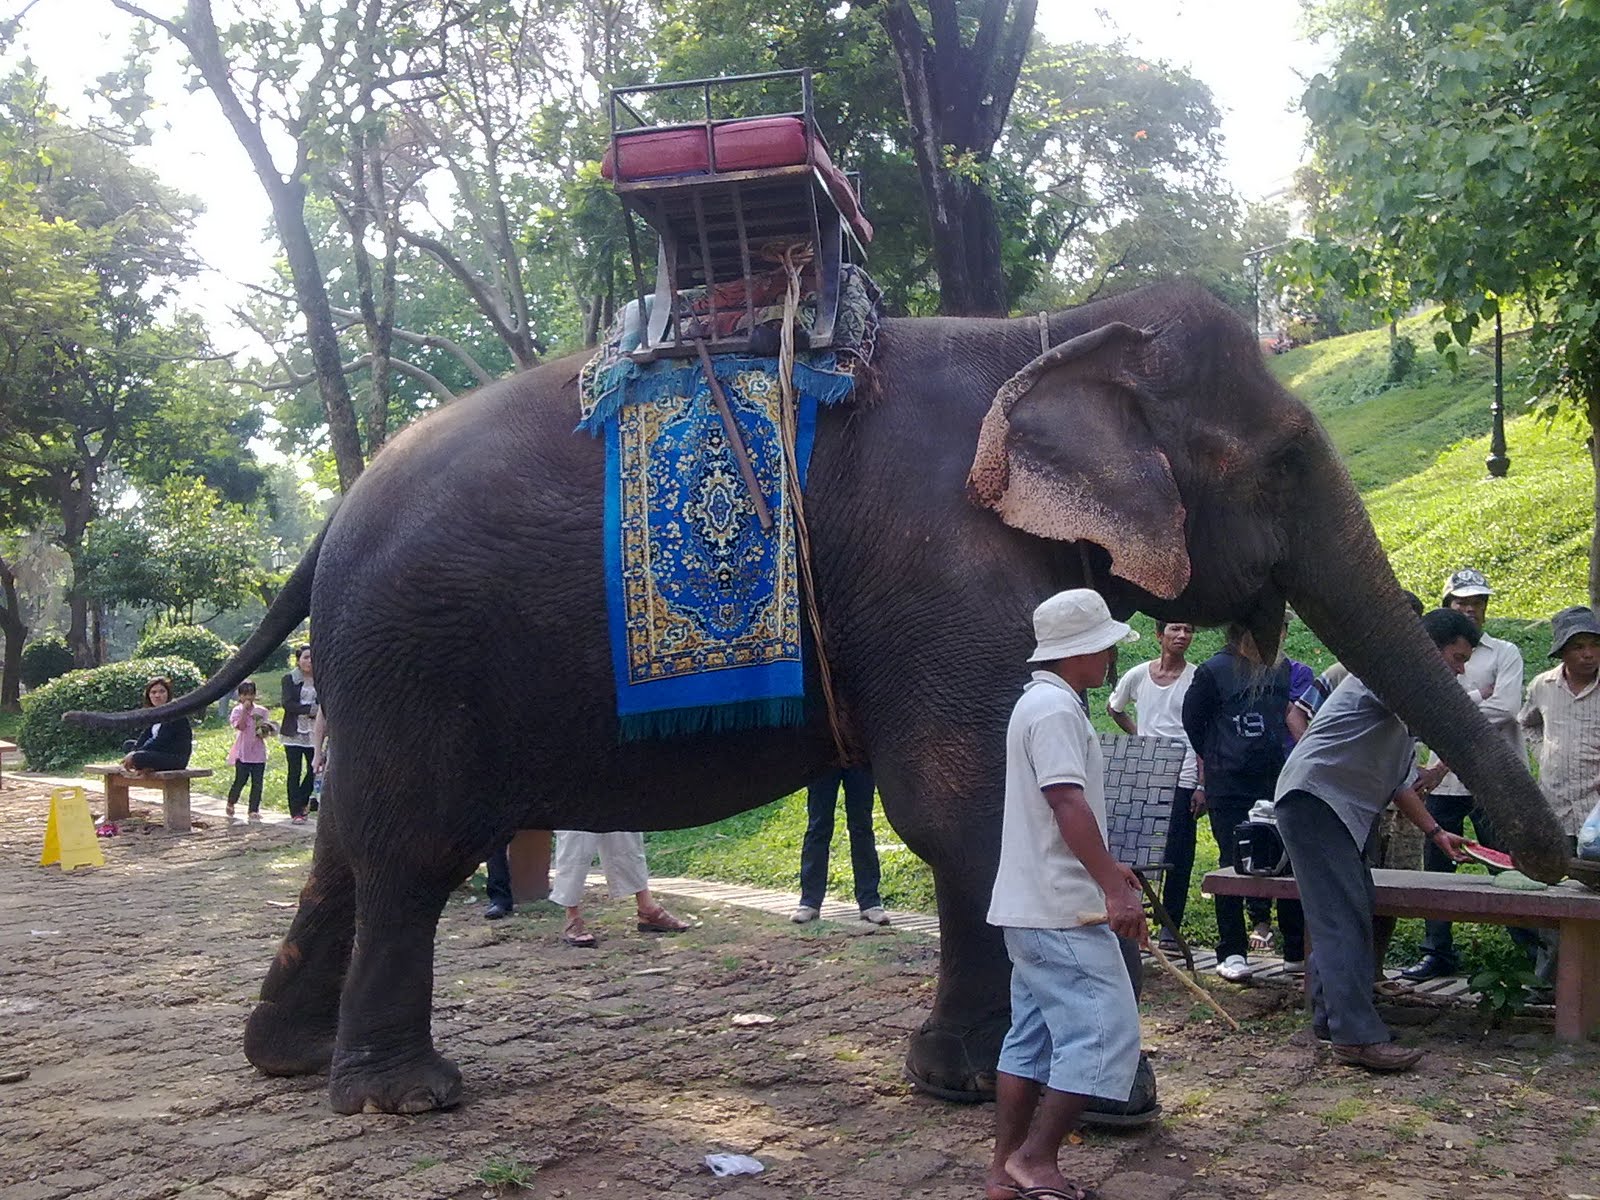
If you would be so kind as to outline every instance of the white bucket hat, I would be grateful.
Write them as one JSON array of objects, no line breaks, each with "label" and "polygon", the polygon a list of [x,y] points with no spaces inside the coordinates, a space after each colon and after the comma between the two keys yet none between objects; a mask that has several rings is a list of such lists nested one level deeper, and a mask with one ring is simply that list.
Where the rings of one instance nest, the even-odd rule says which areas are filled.
[{"label": "white bucket hat", "polygon": [[1113,619],[1103,598],[1093,589],[1071,589],[1052,595],[1034,610],[1033,621],[1037,644],[1029,662],[1047,662],[1102,651],[1118,643],[1136,641],[1139,635],[1126,624]]}]

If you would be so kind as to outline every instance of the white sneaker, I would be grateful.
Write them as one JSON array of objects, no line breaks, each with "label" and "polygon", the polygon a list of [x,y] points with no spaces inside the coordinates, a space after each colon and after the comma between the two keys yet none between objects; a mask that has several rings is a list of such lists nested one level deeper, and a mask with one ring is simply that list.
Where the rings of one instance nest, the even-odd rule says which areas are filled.
[{"label": "white sneaker", "polygon": [[882,906],[873,906],[860,911],[860,920],[879,926],[890,926],[890,917]]},{"label": "white sneaker", "polygon": [[1254,969],[1243,955],[1231,955],[1218,964],[1216,969],[1219,977],[1230,982],[1241,982],[1250,978],[1254,974]]},{"label": "white sneaker", "polygon": [[793,923],[800,924],[808,923],[818,918],[821,912],[818,908],[802,904],[796,908],[790,919]]},{"label": "white sneaker", "polygon": [[1284,974],[1299,976],[1306,974],[1306,963],[1304,959],[1298,960],[1285,960],[1283,964]]}]

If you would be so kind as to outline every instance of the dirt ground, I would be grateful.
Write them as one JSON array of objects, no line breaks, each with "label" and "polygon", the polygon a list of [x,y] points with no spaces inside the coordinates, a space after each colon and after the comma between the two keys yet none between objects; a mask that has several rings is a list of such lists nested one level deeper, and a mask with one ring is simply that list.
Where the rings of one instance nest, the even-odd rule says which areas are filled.
[{"label": "dirt ground", "polygon": [[[677,939],[634,934],[629,905],[598,906],[599,950],[562,948],[550,906],[490,926],[464,895],[453,900],[440,926],[435,1038],[466,1074],[465,1103],[456,1111],[413,1118],[332,1115],[320,1079],[278,1080],[256,1075],[239,1050],[242,1025],[308,866],[309,842],[290,827],[208,828],[183,837],[129,827],[103,843],[108,865],[67,874],[37,865],[46,814],[45,788],[11,778],[0,793],[0,1073],[26,1067],[26,1080],[0,1085],[0,1200],[319,1197],[461,1198],[516,1193],[541,1197],[724,1197],[744,1200],[977,1198],[992,1112],[915,1096],[900,1077],[905,1041],[931,1000],[938,944],[910,933],[855,934],[836,925],[801,929],[755,911],[674,901],[703,924]],[[1151,975],[1144,1023],[1167,1114],[1157,1128],[1125,1136],[1090,1135],[1063,1156],[1068,1175],[1099,1183],[1104,1200],[1512,1197],[1600,1197],[1600,1050],[1556,1047],[1547,1026],[1530,1023],[1488,1032],[1469,1010],[1408,1009],[1405,1036],[1431,1051],[1417,1073],[1385,1080],[1334,1065],[1304,1042],[1288,992],[1215,985],[1248,1032],[1230,1038],[1168,980]],[[767,1169],[757,1178],[713,1179],[700,1160],[718,1150],[756,1155]],[[770,1024],[738,1024],[738,1014],[769,1015]]]}]

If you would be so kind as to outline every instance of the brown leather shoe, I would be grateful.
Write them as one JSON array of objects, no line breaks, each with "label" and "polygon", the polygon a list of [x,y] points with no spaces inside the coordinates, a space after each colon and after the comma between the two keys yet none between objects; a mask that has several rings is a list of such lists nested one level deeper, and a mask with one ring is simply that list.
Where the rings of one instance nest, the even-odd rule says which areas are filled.
[{"label": "brown leather shoe", "polygon": [[1359,1066],[1371,1071],[1382,1072],[1395,1072],[1409,1070],[1419,1062],[1423,1055],[1423,1050],[1403,1047],[1392,1043],[1375,1043],[1371,1044],[1335,1044],[1332,1048],[1335,1060],[1343,1064]]}]

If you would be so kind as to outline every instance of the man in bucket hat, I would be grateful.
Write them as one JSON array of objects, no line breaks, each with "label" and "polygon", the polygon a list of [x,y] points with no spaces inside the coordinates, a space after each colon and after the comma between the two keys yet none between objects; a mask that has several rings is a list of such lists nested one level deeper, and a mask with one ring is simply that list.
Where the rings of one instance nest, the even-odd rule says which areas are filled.
[{"label": "man in bucket hat", "polygon": [[[1517,719],[1522,697],[1523,663],[1521,651],[1512,643],[1484,633],[1460,677],[1460,683],[1496,732],[1505,737],[1521,757],[1522,745]],[[1427,811],[1446,831],[1463,835],[1466,818],[1471,817],[1477,842],[1495,848],[1503,848],[1486,813],[1474,801],[1466,785],[1451,771],[1426,796]],[[1403,979],[1420,982],[1456,972],[1456,959],[1451,921],[1429,920],[1425,922],[1422,959],[1402,972]],[[1483,572],[1465,566],[1449,576],[1440,605],[1464,614],[1481,631],[1485,622],[1489,599],[1494,594]],[[1424,845],[1424,870],[1454,873],[1457,862],[1431,841]],[[1531,930],[1512,928],[1509,934],[1532,957],[1539,938]]]},{"label": "man in bucket hat", "polygon": [[1006,782],[1000,860],[987,921],[1001,928],[1012,964],[1012,1025],[1000,1052],[997,1081],[996,1144],[985,1184],[989,1200],[1077,1195],[1057,1165],[1060,1147],[1094,1097],[1127,1102],[1139,1064],[1140,1034],[1137,1005],[1118,936],[1148,942],[1139,884],[1133,872],[1115,861],[1105,842],[1106,814],[1102,755],[1080,693],[1103,684],[1117,644],[1137,637],[1127,625],[1112,618],[1100,594],[1077,588],[1051,596],[1034,611],[1037,646],[1029,661],[1037,667],[1014,708],[1007,730]]},{"label": "man in bucket hat", "polygon": [[1557,666],[1537,676],[1529,685],[1527,699],[1518,721],[1537,748],[1541,787],[1558,820],[1573,840],[1596,802],[1600,775],[1600,664],[1600,621],[1589,607],[1573,606],[1556,613],[1552,619],[1552,646],[1549,657],[1560,660]]}]

